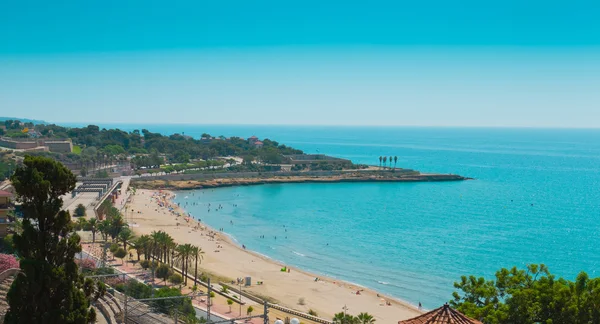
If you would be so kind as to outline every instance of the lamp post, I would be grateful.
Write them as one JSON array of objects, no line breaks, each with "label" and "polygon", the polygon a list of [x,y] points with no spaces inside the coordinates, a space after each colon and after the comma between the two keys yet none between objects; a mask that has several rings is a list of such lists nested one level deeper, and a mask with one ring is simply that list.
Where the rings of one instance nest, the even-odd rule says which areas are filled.
[{"label": "lamp post", "polygon": [[242,299],[241,292],[241,281],[239,281],[239,292],[238,290],[239,294],[239,316],[241,317],[242,300],[241,297]]}]

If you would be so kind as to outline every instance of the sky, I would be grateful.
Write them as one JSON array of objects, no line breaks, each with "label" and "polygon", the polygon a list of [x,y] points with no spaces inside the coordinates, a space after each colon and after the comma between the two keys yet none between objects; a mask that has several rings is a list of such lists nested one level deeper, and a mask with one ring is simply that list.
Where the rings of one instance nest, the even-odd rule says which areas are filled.
[{"label": "sky", "polygon": [[65,1],[0,1],[0,115],[39,119],[51,122],[241,124],[464,126],[537,127],[600,127],[600,1],[441,1],[311,1],[138,1]]}]

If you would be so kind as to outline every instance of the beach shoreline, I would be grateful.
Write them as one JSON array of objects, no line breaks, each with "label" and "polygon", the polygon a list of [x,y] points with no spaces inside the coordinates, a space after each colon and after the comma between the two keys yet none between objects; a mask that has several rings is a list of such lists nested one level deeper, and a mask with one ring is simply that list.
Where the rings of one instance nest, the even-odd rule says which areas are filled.
[{"label": "beach shoreline", "polygon": [[[266,285],[254,285],[243,290],[260,298],[267,296],[275,300],[280,305],[306,313],[310,309],[315,310],[319,316],[328,319],[332,318],[333,314],[343,311],[342,307],[347,306],[354,312],[369,312],[380,322],[394,322],[416,316],[422,313],[417,307],[406,301],[379,293],[374,289],[331,277],[318,275],[292,266],[290,274],[279,270],[288,265],[257,252],[246,249],[228,234],[219,231],[190,217],[185,220],[188,213],[171,200],[178,193],[170,190],[156,190],[138,189],[132,200],[130,208],[139,212],[139,216],[135,215],[132,226],[137,235],[148,234],[155,230],[162,230],[170,234],[177,243],[190,243],[200,246],[205,252],[205,261],[198,267],[213,274],[233,279],[241,277],[251,276],[253,282],[263,281]],[[165,207],[157,207],[152,200],[157,195],[163,196]],[[307,299],[305,305],[298,305],[299,298]],[[207,234],[213,232],[216,239],[211,240]],[[213,250],[207,246],[215,245],[220,248]]]}]

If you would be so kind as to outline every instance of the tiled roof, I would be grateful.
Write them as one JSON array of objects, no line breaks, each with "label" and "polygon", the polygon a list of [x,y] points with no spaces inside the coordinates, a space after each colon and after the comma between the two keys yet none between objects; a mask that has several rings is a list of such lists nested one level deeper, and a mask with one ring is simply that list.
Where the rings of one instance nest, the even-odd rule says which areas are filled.
[{"label": "tiled roof", "polygon": [[12,194],[10,192],[6,191],[0,190],[0,197],[12,197]]},{"label": "tiled roof", "polygon": [[449,307],[450,305],[446,304],[441,307],[419,316],[411,319],[397,322],[400,324],[483,324],[477,320],[471,319],[459,312]]},{"label": "tiled roof", "polygon": [[253,144],[258,145],[263,145],[263,142],[259,141],[257,141]]}]

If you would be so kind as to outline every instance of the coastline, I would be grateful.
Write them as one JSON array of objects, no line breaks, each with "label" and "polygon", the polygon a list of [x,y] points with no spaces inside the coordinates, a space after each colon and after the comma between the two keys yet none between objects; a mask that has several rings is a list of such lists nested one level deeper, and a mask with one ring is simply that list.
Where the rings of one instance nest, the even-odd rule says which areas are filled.
[{"label": "coastline", "polygon": [[[168,190],[159,191],[167,200],[164,208],[158,207],[151,197],[157,191],[141,189],[132,197],[131,207],[140,214],[133,214],[133,229],[137,235],[148,234],[155,230],[163,230],[170,234],[179,243],[189,243],[199,245],[205,252],[205,259],[200,266],[201,269],[223,277],[232,278],[251,276],[252,282],[263,281],[265,285],[254,285],[243,290],[260,298],[267,296],[283,306],[305,312],[311,309],[317,311],[319,317],[330,319],[346,305],[350,308],[352,313],[367,312],[373,315],[380,322],[392,322],[413,317],[423,313],[415,306],[405,301],[378,293],[373,289],[330,277],[320,276],[298,268],[291,268],[291,273],[279,271],[285,264],[256,252],[245,249],[227,234],[216,231],[209,226],[189,218],[185,221],[187,213],[184,209],[171,202],[176,193]],[[306,299],[306,305],[298,305],[297,301],[301,297]],[[207,234],[211,232],[215,233],[213,240]],[[385,306],[384,302],[390,301],[390,306]],[[211,245],[219,247],[212,251]],[[355,294],[360,289],[360,295]],[[318,283],[313,279],[319,278]],[[194,230],[197,225],[199,230]]]},{"label": "coastline", "polygon": [[132,180],[135,186],[142,189],[185,190],[239,186],[244,186],[270,184],[299,183],[331,183],[354,182],[435,182],[458,181],[472,180],[472,178],[464,177],[459,175],[445,174],[397,173],[389,172],[381,173],[358,171],[356,172],[329,172],[323,175],[307,174],[277,175],[277,173],[270,174],[264,173],[249,174],[245,173],[241,174],[230,173],[214,174],[185,174],[134,178]]}]

